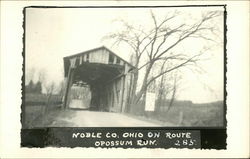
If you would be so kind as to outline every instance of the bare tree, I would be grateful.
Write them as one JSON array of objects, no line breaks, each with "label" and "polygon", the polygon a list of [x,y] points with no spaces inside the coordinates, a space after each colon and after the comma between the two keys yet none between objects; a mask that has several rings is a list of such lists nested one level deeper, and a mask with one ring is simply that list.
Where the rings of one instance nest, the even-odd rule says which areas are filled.
[{"label": "bare tree", "polygon": [[44,70],[40,70],[38,76],[38,80],[42,83],[43,91],[46,96],[46,101],[45,106],[42,113],[42,124],[45,124],[46,116],[47,113],[51,104],[52,99],[52,95],[55,93],[56,89],[56,85],[53,81],[49,81],[48,78],[47,72]]},{"label": "bare tree", "polygon": [[47,74],[45,70],[44,69],[40,69],[42,70],[39,70],[38,75],[38,81],[39,81],[43,84],[47,82],[47,78],[46,80],[47,76]]},{"label": "bare tree", "polygon": [[[124,21],[121,21],[126,28],[120,32],[112,33],[104,38],[115,39],[115,44],[126,43],[133,50],[134,66],[137,68],[133,70],[134,75],[133,84],[133,89],[131,95],[132,101],[131,99],[132,104],[136,104],[146,92],[149,85],[156,80],[164,75],[183,67],[193,66],[197,66],[197,62],[201,60],[201,56],[204,54],[205,50],[201,50],[200,52],[190,55],[185,52],[176,52],[174,49],[188,39],[193,38],[198,38],[202,39],[206,41],[214,41],[211,35],[215,34],[216,30],[215,26],[210,21],[217,17],[222,15],[220,11],[210,11],[205,13],[201,15],[200,19],[195,21],[191,24],[186,24],[184,21],[177,25],[170,25],[173,21],[179,17],[180,13],[176,12],[169,13],[164,19],[159,21],[156,16],[151,10],[151,17],[153,25],[152,29],[146,31],[145,29],[131,25]],[[152,75],[152,70],[157,63],[163,63],[161,62],[171,63],[171,67],[163,66],[162,71],[157,74]],[[142,83],[137,94],[136,90],[138,83],[138,77],[140,69],[145,69],[145,73],[143,74],[143,78]],[[142,60],[142,56],[146,56],[146,60]]]},{"label": "bare tree", "polygon": [[[163,108],[166,112],[172,107],[177,94],[178,87],[180,86],[182,77],[181,72],[177,70],[176,70],[167,74],[163,74],[156,82],[158,84],[154,85],[156,86],[157,100],[156,107],[156,111],[164,111],[162,110]],[[158,72],[155,74],[163,73],[161,72],[165,71],[165,68],[169,68],[171,67],[171,63],[167,63],[167,61],[163,61],[161,64],[159,69],[156,67],[153,68],[153,72]],[[168,65],[168,66],[165,65],[169,64]]]},{"label": "bare tree", "polygon": [[178,85],[178,80],[180,79],[177,74],[174,74],[174,79],[172,80],[174,80],[171,92],[172,92],[170,99],[170,101],[166,112],[168,112],[173,105],[174,101],[176,97]]},{"label": "bare tree", "polygon": [[[48,106],[51,99],[51,96],[55,93],[57,88],[56,89],[56,85],[55,82],[51,81],[49,81],[47,73],[45,70],[40,70],[39,73],[38,78],[41,83],[42,83],[43,91],[45,94],[47,98],[47,104]],[[58,87],[59,92],[61,90],[59,90],[60,88]]]}]

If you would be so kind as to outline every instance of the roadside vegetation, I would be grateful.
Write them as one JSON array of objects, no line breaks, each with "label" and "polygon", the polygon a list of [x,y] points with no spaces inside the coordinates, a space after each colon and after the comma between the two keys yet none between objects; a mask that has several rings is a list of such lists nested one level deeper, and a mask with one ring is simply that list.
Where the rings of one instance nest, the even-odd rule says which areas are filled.
[{"label": "roadside vegetation", "polygon": [[133,105],[132,115],[139,117],[146,120],[153,120],[160,121],[164,127],[164,123],[174,123],[172,124],[176,126],[197,127],[212,127],[223,126],[224,124],[224,103],[221,101],[214,102],[210,103],[203,103],[197,104],[190,101],[175,101],[169,110],[169,107],[168,109],[169,101],[165,101],[163,106],[158,106],[156,104],[156,110],[153,112],[145,112],[144,109],[144,105],[142,101],[137,105]]}]

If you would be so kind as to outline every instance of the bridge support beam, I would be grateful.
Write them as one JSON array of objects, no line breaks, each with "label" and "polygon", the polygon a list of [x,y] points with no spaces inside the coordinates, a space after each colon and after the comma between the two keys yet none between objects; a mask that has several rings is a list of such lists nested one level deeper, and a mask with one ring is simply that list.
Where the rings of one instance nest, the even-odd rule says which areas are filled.
[{"label": "bridge support beam", "polygon": [[75,72],[74,68],[70,68],[68,72],[68,76],[66,82],[66,90],[64,95],[63,108],[66,108],[64,109],[68,108],[69,104],[70,90],[71,87],[73,83],[74,73]]}]

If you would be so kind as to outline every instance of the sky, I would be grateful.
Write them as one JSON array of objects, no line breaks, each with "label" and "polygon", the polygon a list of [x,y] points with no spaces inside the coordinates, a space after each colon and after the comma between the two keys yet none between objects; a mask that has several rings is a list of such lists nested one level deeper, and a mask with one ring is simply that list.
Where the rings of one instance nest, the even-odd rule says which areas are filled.
[{"label": "sky", "polygon": [[[25,42],[26,73],[33,68],[36,72],[34,78],[36,81],[39,70],[46,70],[48,81],[53,81],[57,83],[63,80],[63,57],[78,53],[104,45],[111,49],[121,57],[128,61],[131,53],[129,48],[125,46],[113,46],[110,41],[103,41],[102,38],[112,32],[116,32],[122,27],[115,23],[115,19],[122,19],[127,21],[136,26],[138,25],[145,26],[146,28],[151,26],[152,22],[150,18],[150,9],[144,8],[112,8],[28,8],[26,10],[25,33],[26,44]],[[219,44],[210,50],[206,57],[210,59],[201,62],[201,66],[205,72],[201,74],[195,73],[187,69],[182,71],[183,75],[182,83],[180,87],[181,91],[178,92],[177,97],[180,100],[190,100],[197,103],[217,101],[218,100],[223,100],[223,88],[224,84],[223,77],[223,67],[224,63],[223,50],[223,44]],[[187,23],[192,22],[201,16],[201,14],[209,10],[221,10],[224,8],[216,7],[201,7],[191,8],[156,8],[152,10],[157,16],[160,19],[170,12],[176,11],[180,11],[184,14],[172,24],[178,21]],[[198,52],[206,43],[199,40],[192,40],[183,43],[177,50],[191,52]],[[222,16],[214,23],[223,31],[223,23]],[[219,36],[218,40],[223,38],[223,32],[217,36]]]}]

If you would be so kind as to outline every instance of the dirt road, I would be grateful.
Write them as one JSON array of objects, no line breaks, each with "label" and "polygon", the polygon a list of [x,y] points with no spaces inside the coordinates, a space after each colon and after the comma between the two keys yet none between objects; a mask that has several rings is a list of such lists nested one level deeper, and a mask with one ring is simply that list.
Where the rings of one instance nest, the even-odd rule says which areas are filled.
[{"label": "dirt road", "polygon": [[[85,110],[58,110],[48,115],[47,119],[46,124],[45,126],[52,127],[155,127],[162,126],[158,123],[154,121],[145,120],[129,116],[124,114],[108,112],[100,112]],[[169,122],[168,126],[172,126]]]}]

